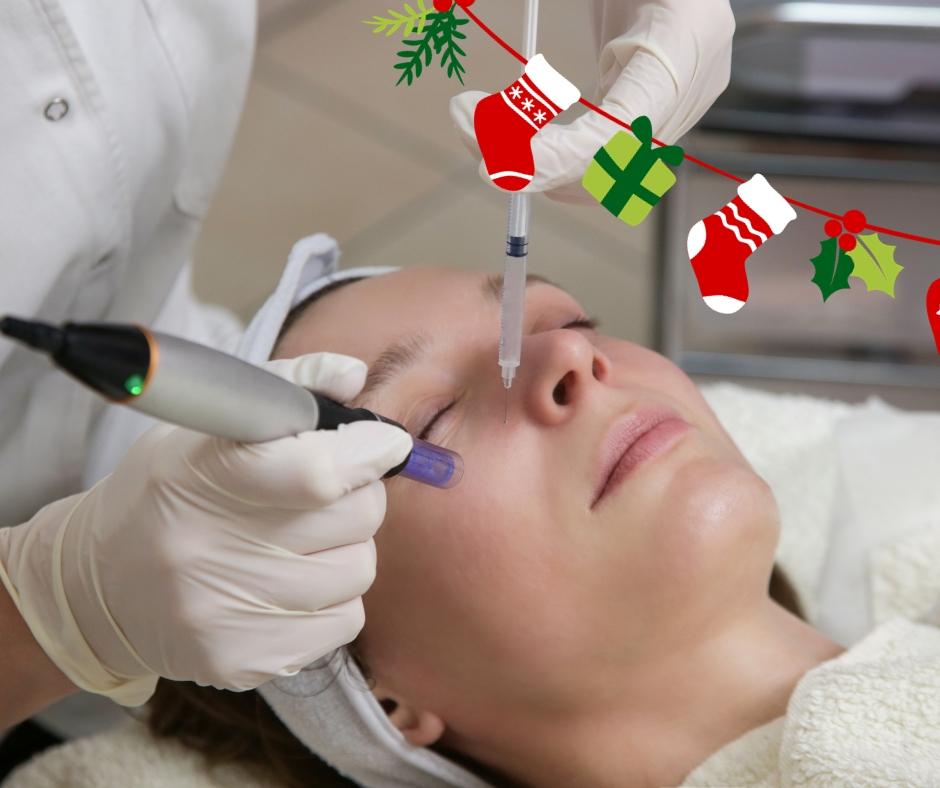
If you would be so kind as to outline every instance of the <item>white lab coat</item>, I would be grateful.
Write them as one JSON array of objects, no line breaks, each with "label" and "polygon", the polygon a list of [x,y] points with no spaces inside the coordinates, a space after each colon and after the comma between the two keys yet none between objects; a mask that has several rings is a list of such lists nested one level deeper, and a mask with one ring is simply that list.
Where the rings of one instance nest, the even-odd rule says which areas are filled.
[{"label": "white lab coat", "polygon": [[[249,76],[256,23],[255,0],[3,0],[0,13],[0,312],[54,322],[98,320],[134,321],[223,346],[222,334],[237,328],[233,321],[196,303],[189,284],[192,247],[231,146]],[[101,474],[87,462],[89,445],[107,445],[100,401],[37,355],[0,340],[0,526],[28,520],[42,505],[74,493]]]}]

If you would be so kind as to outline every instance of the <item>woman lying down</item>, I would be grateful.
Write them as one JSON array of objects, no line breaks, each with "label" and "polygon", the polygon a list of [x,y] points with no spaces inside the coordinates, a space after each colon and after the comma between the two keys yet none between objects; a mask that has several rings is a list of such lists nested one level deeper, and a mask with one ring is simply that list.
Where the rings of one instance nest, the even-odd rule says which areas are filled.
[{"label": "woman lying down", "polygon": [[[482,274],[447,269],[365,270],[329,277],[337,256],[329,238],[316,236],[297,244],[280,287],[246,334],[242,354],[255,361],[325,350],[357,356],[371,365],[367,386],[356,402],[398,420],[416,435],[460,452],[467,468],[461,485],[444,492],[398,478],[387,482],[388,515],[377,536],[378,576],[365,598],[366,625],[356,642],[330,660],[253,692],[235,693],[163,682],[141,722],[105,736],[71,743],[26,766],[8,783],[13,788],[69,785],[278,786],[723,786],[935,784],[940,774],[940,628],[897,617],[846,648],[802,619],[799,601],[775,558],[782,527],[774,492],[751,466],[693,383],[669,360],[636,344],[603,335],[571,294],[536,277],[528,286],[523,367],[513,387],[508,424],[504,424],[504,393],[494,361],[499,321],[498,283]],[[641,434],[624,472],[609,477],[608,452]]]}]

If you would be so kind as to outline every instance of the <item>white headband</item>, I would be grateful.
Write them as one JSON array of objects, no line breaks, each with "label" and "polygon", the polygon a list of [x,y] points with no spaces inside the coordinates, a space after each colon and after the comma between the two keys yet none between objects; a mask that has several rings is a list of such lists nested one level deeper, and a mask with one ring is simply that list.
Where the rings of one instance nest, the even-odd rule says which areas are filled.
[{"label": "white headband", "polygon": [[375,276],[400,270],[394,267],[364,267],[338,271],[340,252],[336,241],[329,235],[319,233],[303,238],[294,244],[277,287],[252,319],[238,346],[237,355],[257,365],[269,359],[284,322],[290,310],[314,293],[335,282],[349,279]]},{"label": "white headband", "polygon": [[[355,662],[344,649],[293,676],[278,679],[258,689],[260,694],[298,740],[340,773],[364,788],[489,788],[488,783],[430,750],[410,745],[392,723],[373,695]],[[318,234],[299,240],[293,247],[278,286],[251,321],[237,351],[240,357],[253,363],[268,361],[285,319],[291,309],[314,293],[335,282],[353,278],[377,276],[399,270],[392,267],[365,267],[338,271],[339,251],[336,241],[328,235]]]}]

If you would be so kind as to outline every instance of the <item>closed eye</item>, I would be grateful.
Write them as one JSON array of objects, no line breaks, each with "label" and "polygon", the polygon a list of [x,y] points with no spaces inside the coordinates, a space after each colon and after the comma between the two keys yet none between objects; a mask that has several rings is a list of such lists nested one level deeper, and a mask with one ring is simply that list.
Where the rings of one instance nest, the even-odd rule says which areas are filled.
[{"label": "closed eye", "polygon": [[565,329],[580,329],[597,330],[600,325],[600,321],[598,319],[585,316],[575,319],[561,327]]},{"label": "closed eye", "polygon": [[[599,319],[582,316],[567,323],[560,328],[576,330],[579,329],[597,330],[600,325]],[[445,407],[435,413],[434,415],[417,437],[420,440],[427,440],[438,420],[456,405],[457,400],[454,400]]]},{"label": "closed eye", "polygon": [[438,411],[424,428],[418,436],[418,440],[427,440],[433,428],[440,418],[451,409],[453,408],[457,401],[455,400],[444,408]]}]

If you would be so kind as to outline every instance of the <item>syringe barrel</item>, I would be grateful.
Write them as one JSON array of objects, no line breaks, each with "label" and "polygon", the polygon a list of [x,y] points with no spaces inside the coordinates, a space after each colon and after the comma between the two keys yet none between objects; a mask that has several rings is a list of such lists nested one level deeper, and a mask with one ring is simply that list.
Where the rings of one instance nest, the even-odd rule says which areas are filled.
[{"label": "syringe barrel", "polygon": [[527,249],[531,202],[531,196],[523,194],[514,194],[509,198],[507,254],[516,257],[521,257],[527,254]]},{"label": "syringe barrel", "polygon": [[526,283],[526,258],[507,256],[501,302],[501,338],[499,352],[499,365],[518,365],[521,360],[521,349]]}]

